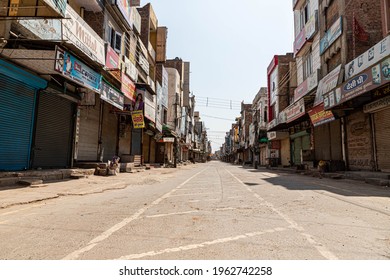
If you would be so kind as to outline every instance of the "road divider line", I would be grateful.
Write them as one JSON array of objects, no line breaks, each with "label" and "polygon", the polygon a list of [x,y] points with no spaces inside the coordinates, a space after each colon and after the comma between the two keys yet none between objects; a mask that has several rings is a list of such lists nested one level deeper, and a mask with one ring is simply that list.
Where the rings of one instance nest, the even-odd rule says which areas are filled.
[{"label": "road divider line", "polygon": [[146,257],[152,257],[164,254],[171,253],[186,251],[205,247],[219,244],[228,243],[234,241],[251,238],[269,233],[279,232],[284,231],[289,229],[287,228],[282,228],[278,227],[272,230],[252,232],[230,237],[222,238],[204,242],[195,244],[191,244],[177,247],[173,248],[169,248],[157,251],[151,251],[142,253],[126,255],[121,257],[117,260],[127,260],[140,259]]},{"label": "road divider line", "polygon": [[75,251],[69,254],[62,259],[65,260],[75,260],[79,258],[81,254],[88,252],[92,249],[97,245],[108,238],[113,234],[118,231],[131,222],[137,219],[150,208],[161,203],[165,199],[169,197],[176,191],[181,188],[194,178],[206,170],[208,169],[206,168],[195,174],[179,185],[178,186],[154,201],[150,204],[140,209],[130,217],[124,219],[120,222],[116,224],[90,241],[86,246]]},{"label": "road divider line", "polygon": [[182,215],[194,213],[198,213],[199,211],[197,210],[193,210],[195,211],[178,212],[172,213],[161,214],[145,216],[147,218],[156,218],[170,216],[178,215]]},{"label": "road divider line", "polygon": [[275,207],[272,203],[265,201],[266,200],[256,193],[243,182],[228,170],[225,168],[226,171],[237,181],[242,185],[251,193],[258,199],[263,202],[262,204],[268,207],[273,211],[279,215],[281,217],[289,224],[290,224],[290,228],[292,228],[296,230],[303,236],[304,236],[307,241],[325,258],[329,260],[337,260],[338,258],[328,249],[322,244],[316,241],[315,241],[314,237],[309,234],[305,232],[305,229],[292,219],[288,216],[283,213]]}]

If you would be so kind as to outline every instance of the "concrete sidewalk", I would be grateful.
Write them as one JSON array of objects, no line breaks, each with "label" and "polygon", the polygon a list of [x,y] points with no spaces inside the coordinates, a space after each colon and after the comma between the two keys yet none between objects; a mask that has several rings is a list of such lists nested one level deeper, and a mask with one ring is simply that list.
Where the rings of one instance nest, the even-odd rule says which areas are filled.
[{"label": "concrete sidewalk", "polygon": [[[78,179],[70,179],[70,177],[65,179],[57,179],[57,181],[46,181],[42,184],[29,186],[25,186],[18,184],[0,185],[0,209],[7,208],[15,205],[19,205],[37,202],[56,198],[64,196],[70,196],[74,195],[78,196],[97,193],[101,193],[108,190],[122,189],[132,185],[138,185],[149,184],[154,182],[161,181],[161,175],[172,173],[181,168],[176,169],[164,168],[145,170],[135,173],[120,173],[114,176],[103,176],[87,175]],[[48,171],[42,171],[42,174],[58,174],[58,170]],[[35,172],[35,176],[39,173]]]}]

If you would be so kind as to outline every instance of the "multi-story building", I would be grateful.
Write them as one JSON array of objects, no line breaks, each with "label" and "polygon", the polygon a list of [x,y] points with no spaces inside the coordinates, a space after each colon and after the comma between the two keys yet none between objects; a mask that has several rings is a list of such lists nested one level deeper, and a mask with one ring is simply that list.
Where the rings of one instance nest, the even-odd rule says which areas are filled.
[{"label": "multi-story building", "polygon": [[266,160],[268,151],[267,126],[268,113],[267,111],[268,103],[267,88],[263,86],[256,95],[252,103],[252,123],[250,127],[250,141],[249,145],[253,154],[252,156],[253,160],[253,165],[257,167],[259,165],[264,166],[267,164]]},{"label": "multi-story building", "polygon": [[[164,132],[163,127],[168,125],[168,73],[163,65],[166,60],[167,27],[158,27],[158,21],[150,3],[140,8],[139,1],[93,1],[70,0],[48,1],[42,0],[35,6],[20,2],[18,7],[10,7],[9,1],[0,1],[0,48],[0,80],[4,82],[1,89],[3,101],[0,106],[1,129],[0,170],[18,170],[34,168],[68,167],[85,162],[105,162],[115,156],[120,156],[123,162],[134,161],[136,157],[145,163],[164,162],[166,157],[165,148],[162,154],[157,142],[163,138]],[[180,102],[182,102],[183,81],[179,75]],[[180,103],[175,113],[182,113]],[[180,125],[175,125],[172,130],[180,129]],[[189,79],[185,82],[189,89]]]},{"label": "multi-story building", "polygon": [[[388,70],[390,50],[390,39],[388,35],[389,28],[387,23],[389,18],[388,1],[351,1],[336,0],[334,1],[321,1],[320,6],[321,15],[320,19],[321,29],[321,60],[324,73],[329,75],[339,67],[344,70],[344,82],[330,90],[323,93],[323,105],[327,113],[335,119],[330,124],[328,129],[324,128],[323,135],[330,137],[329,141],[333,141],[334,131],[339,132],[331,126],[336,122],[340,122],[340,143],[329,145],[324,154],[318,155],[324,157],[334,154],[334,147],[339,150],[348,170],[363,170],[390,171],[390,146],[388,121],[390,114],[387,104],[389,88]],[[327,145],[320,142],[316,146],[320,148]]]},{"label": "multi-story building", "polygon": [[[268,136],[269,142],[267,158],[268,164],[273,165],[281,165],[286,166],[291,164],[290,145],[290,141],[289,134],[287,130],[288,126],[287,122],[286,109],[290,104],[290,98],[293,94],[296,84],[293,83],[296,75],[296,64],[292,53],[288,53],[285,55],[275,55],[272,60],[267,69],[268,95]],[[297,108],[298,112],[301,108]]]}]

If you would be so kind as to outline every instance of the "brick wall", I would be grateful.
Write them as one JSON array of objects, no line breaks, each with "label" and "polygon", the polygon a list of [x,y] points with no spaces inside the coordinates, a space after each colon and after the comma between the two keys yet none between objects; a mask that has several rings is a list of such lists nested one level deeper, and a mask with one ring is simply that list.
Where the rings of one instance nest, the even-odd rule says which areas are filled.
[{"label": "brick wall", "polygon": [[89,11],[85,11],[84,14],[84,19],[87,24],[102,38],[104,38],[104,14],[102,13],[96,13]]},{"label": "brick wall", "polygon": [[142,7],[137,9],[141,17],[141,32],[140,36],[141,40],[147,49],[150,35],[150,3]]}]

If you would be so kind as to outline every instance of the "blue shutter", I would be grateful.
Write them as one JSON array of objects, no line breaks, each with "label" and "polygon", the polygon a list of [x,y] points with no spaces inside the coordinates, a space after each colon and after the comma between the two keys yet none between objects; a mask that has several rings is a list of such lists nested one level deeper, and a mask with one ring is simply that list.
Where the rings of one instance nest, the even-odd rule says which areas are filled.
[{"label": "blue shutter", "polygon": [[32,133],[34,118],[35,96],[35,90],[34,88],[9,77],[0,74],[0,155],[0,170],[21,170],[29,168]]}]

